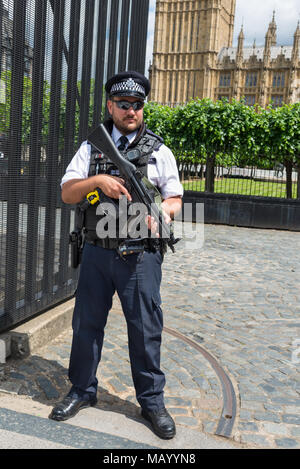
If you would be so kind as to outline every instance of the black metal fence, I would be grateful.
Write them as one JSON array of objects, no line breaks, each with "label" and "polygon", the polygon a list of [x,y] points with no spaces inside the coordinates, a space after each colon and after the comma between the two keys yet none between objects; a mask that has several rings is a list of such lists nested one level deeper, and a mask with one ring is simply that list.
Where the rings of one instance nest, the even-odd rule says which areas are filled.
[{"label": "black metal fence", "polygon": [[263,169],[255,167],[218,166],[214,166],[214,176],[209,182],[205,164],[185,164],[179,163],[179,169],[180,177],[185,190],[197,192],[204,192],[266,197],[296,199],[300,202],[300,172],[292,168],[289,175],[286,169],[282,164],[274,163],[273,169]]},{"label": "black metal fence", "polygon": [[78,273],[70,267],[68,236],[73,226],[74,210],[60,201],[60,181],[67,165],[81,141],[86,138],[89,128],[101,120],[105,107],[104,82],[113,73],[127,69],[136,69],[144,74],[149,0],[0,0],[0,332],[30,317],[71,296],[75,291]]}]

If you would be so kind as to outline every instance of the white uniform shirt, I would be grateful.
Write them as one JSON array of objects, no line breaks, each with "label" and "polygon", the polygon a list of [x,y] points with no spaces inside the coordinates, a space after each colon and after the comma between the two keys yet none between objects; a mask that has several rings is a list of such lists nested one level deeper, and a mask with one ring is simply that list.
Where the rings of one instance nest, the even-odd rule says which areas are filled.
[{"label": "white uniform shirt", "polygon": [[[149,159],[148,170],[148,177],[149,181],[160,189],[163,199],[176,196],[183,196],[183,188],[180,182],[175,158],[170,149],[163,144],[158,150],[153,152]],[[86,179],[88,176],[91,151],[91,145],[84,141],[80,147],[68,166],[61,182],[61,186],[68,181],[72,179]],[[122,135],[114,125],[113,127],[112,138],[117,147],[120,144],[119,139]],[[136,131],[126,136],[131,144],[132,143],[137,133]]]}]

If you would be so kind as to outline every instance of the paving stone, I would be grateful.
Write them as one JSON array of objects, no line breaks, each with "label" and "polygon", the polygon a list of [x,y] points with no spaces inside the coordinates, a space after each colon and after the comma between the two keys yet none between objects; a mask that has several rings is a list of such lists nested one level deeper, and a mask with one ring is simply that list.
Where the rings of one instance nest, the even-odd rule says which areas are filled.
[{"label": "paving stone", "polygon": [[38,384],[45,393],[48,400],[49,399],[59,398],[59,393],[50,380],[43,376],[38,376],[36,379],[36,380]]},{"label": "paving stone", "polygon": [[192,401],[190,400],[181,398],[176,396],[176,397],[167,396],[165,399],[165,401],[166,405],[170,405],[177,406],[175,405],[182,406],[189,406],[189,408],[192,404]]},{"label": "paving stone", "polygon": [[36,389],[31,383],[27,383],[23,385],[22,385],[18,393],[19,395],[23,395],[36,399],[40,398],[42,396],[42,392],[41,391]]},{"label": "paving stone", "polygon": [[187,390],[181,387],[172,387],[171,389],[173,394],[175,394],[179,396],[179,397],[196,398],[200,398],[201,396],[201,391],[191,390]]},{"label": "paving stone", "polygon": [[278,390],[273,387],[269,385],[265,384],[260,384],[262,385],[259,385],[262,389],[268,393],[276,393],[277,391]]},{"label": "paving stone", "polygon": [[244,443],[253,443],[259,446],[266,448],[271,446],[271,444],[265,437],[258,434],[244,433],[241,436],[241,442]]},{"label": "paving stone", "polygon": [[115,391],[120,393],[126,390],[127,388],[117,379],[111,378],[109,381],[109,382],[113,387]]},{"label": "paving stone", "polygon": [[201,377],[195,377],[194,380],[198,385],[201,389],[207,391],[210,387],[209,382],[205,379]]},{"label": "paving stone", "polygon": [[214,433],[217,427],[217,423],[214,421],[204,421],[203,424],[203,428],[205,432],[210,433]]},{"label": "paving stone", "polygon": [[255,412],[253,416],[256,419],[254,420],[265,421],[269,422],[280,423],[281,421],[281,416],[278,414],[273,413],[269,412]]},{"label": "paving stone", "polygon": [[300,427],[290,427],[290,430],[291,436],[298,437],[299,439],[300,435]]},{"label": "paving stone", "polygon": [[282,397],[272,397],[272,402],[280,404],[287,406],[299,406],[300,408],[300,399],[293,399],[285,398],[284,396]]},{"label": "paving stone", "polygon": [[22,382],[5,381],[4,382],[0,382],[0,392],[8,393],[17,395],[19,392],[22,386]]},{"label": "paving stone", "polygon": [[131,372],[128,374],[117,372],[116,371],[116,375],[119,380],[123,383],[130,387],[134,386],[133,385],[133,382],[131,374]]},{"label": "paving stone", "polygon": [[36,369],[31,365],[25,362],[20,362],[18,366],[18,370],[22,372],[24,372],[30,374],[36,373]]},{"label": "paving stone", "polygon": [[258,431],[258,427],[256,423],[252,422],[240,422],[239,426],[239,430],[244,431]]},{"label": "paving stone", "polygon": [[247,420],[247,421],[251,419],[252,413],[250,410],[240,410],[239,417],[241,421],[243,420]]},{"label": "paving stone", "polygon": [[295,406],[285,406],[285,413],[290,414],[294,414],[299,415],[299,408],[298,408]]},{"label": "paving stone", "polygon": [[300,425],[300,417],[299,413],[298,415],[288,414],[286,414],[282,416],[282,421],[286,423],[293,424],[295,424]]},{"label": "paving stone", "polygon": [[[244,400],[241,401],[241,409],[243,409],[255,411],[262,411],[263,409],[263,404],[260,402],[256,402],[253,398],[253,402],[252,400],[248,401]],[[246,396],[248,400],[249,397],[250,396]]]},{"label": "paving stone", "polygon": [[105,341],[104,344],[104,348],[109,349],[115,349],[116,347],[115,345],[107,341]]},{"label": "paving stone", "polygon": [[168,407],[168,413],[169,411],[171,415],[175,415],[181,416],[179,415],[184,415],[188,414],[189,410],[185,408],[173,407]]},{"label": "paving stone", "polygon": [[263,428],[265,432],[276,435],[284,435],[282,436],[288,435],[288,430],[286,426],[282,424],[280,424],[269,422],[266,422],[262,423],[262,428]]},{"label": "paving stone", "polygon": [[55,383],[60,387],[65,387],[67,383],[67,378],[68,380],[67,372],[64,377],[61,373],[62,372],[54,372],[56,373],[51,373],[51,380],[54,380],[54,384]]},{"label": "paving stone", "polygon": [[276,439],[275,442],[278,448],[300,448],[300,444],[296,440],[289,438],[284,438],[280,439]]},{"label": "paving stone", "polygon": [[282,411],[282,407],[278,405],[266,403],[264,405],[265,410],[278,413],[279,415]]},{"label": "paving stone", "polygon": [[26,376],[23,374],[15,372],[10,372],[10,377],[15,379],[19,379],[23,380],[26,379]]}]

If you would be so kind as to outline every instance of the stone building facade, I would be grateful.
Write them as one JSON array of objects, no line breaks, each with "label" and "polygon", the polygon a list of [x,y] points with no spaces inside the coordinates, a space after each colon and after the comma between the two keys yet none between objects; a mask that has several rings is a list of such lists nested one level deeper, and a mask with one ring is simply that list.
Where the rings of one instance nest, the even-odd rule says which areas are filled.
[{"label": "stone building facade", "polygon": [[157,0],[153,60],[149,73],[152,84],[151,100],[165,104],[174,105],[186,102],[191,98],[210,98],[216,100],[224,97],[228,99],[244,99],[246,104],[253,105],[257,103],[264,107],[272,102],[275,106],[300,100],[300,63],[299,59],[300,37],[299,23],[294,35],[294,45],[277,47],[275,13],[266,34],[264,46],[257,47],[255,43],[250,47],[244,47],[244,33],[242,28],[239,35],[237,48],[232,45],[236,0]]},{"label": "stone building facade", "polygon": [[[10,71],[12,68],[13,40],[13,22],[9,15],[8,10],[4,8],[2,0],[0,0],[0,73],[3,72]],[[26,37],[25,41],[24,60],[24,75],[32,79],[33,54],[33,50],[29,43],[28,39]]]}]

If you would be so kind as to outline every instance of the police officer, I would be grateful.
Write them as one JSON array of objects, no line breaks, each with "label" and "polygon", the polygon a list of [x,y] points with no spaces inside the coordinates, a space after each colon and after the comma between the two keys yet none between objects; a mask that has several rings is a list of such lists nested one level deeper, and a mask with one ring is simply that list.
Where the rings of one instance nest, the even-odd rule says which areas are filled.
[{"label": "police officer", "polygon": [[[96,405],[97,382],[96,371],[100,361],[107,315],[111,308],[113,294],[117,291],[127,323],[129,351],[132,375],[137,400],[142,408],[142,416],[150,422],[155,433],[163,439],[173,438],[176,432],[174,421],[164,406],[164,393],[165,377],[160,367],[160,350],[163,321],[160,296],[161,266],[163,258],[162,243],[157,243],[157,239],[142,240],[141,251],[124,256],[120,255],[118,247],[121,242],[117,235],[113,238],[98,238],[96,230],[97,216],[95,207],[90,206],[85,214],[85,240],[72,324],[73,338],[69,369],[69,376],[72,386],[67,396],[55,406],[49,417],[59,421],[73,417],[81,408]],[[180,211],[183,191],[179,178],[175,159],[172,153],[163,143],[162,139],[147,129],[143,120],[144,101],[150,90],[150,84],[147,78],[133,70],[112,76],[107,82],[105,88],[108,95],[107,105],[110,117],[104,124],[116,145],[125,156],[134,150],[137,156],[134,163],[160,191],[163,201],[161,206],[167,223]],[[87,140],[82,144],[69,165],[61,182],[63,202],[70,204],[78,204],[92,191],[98,188],[107,197],[114,202],[125,196],[129,202],[132,198],[115,166],[103,155],[99,155]],[[152,218],[147,217],[148,229],[155,233],[157,227]]]}]

